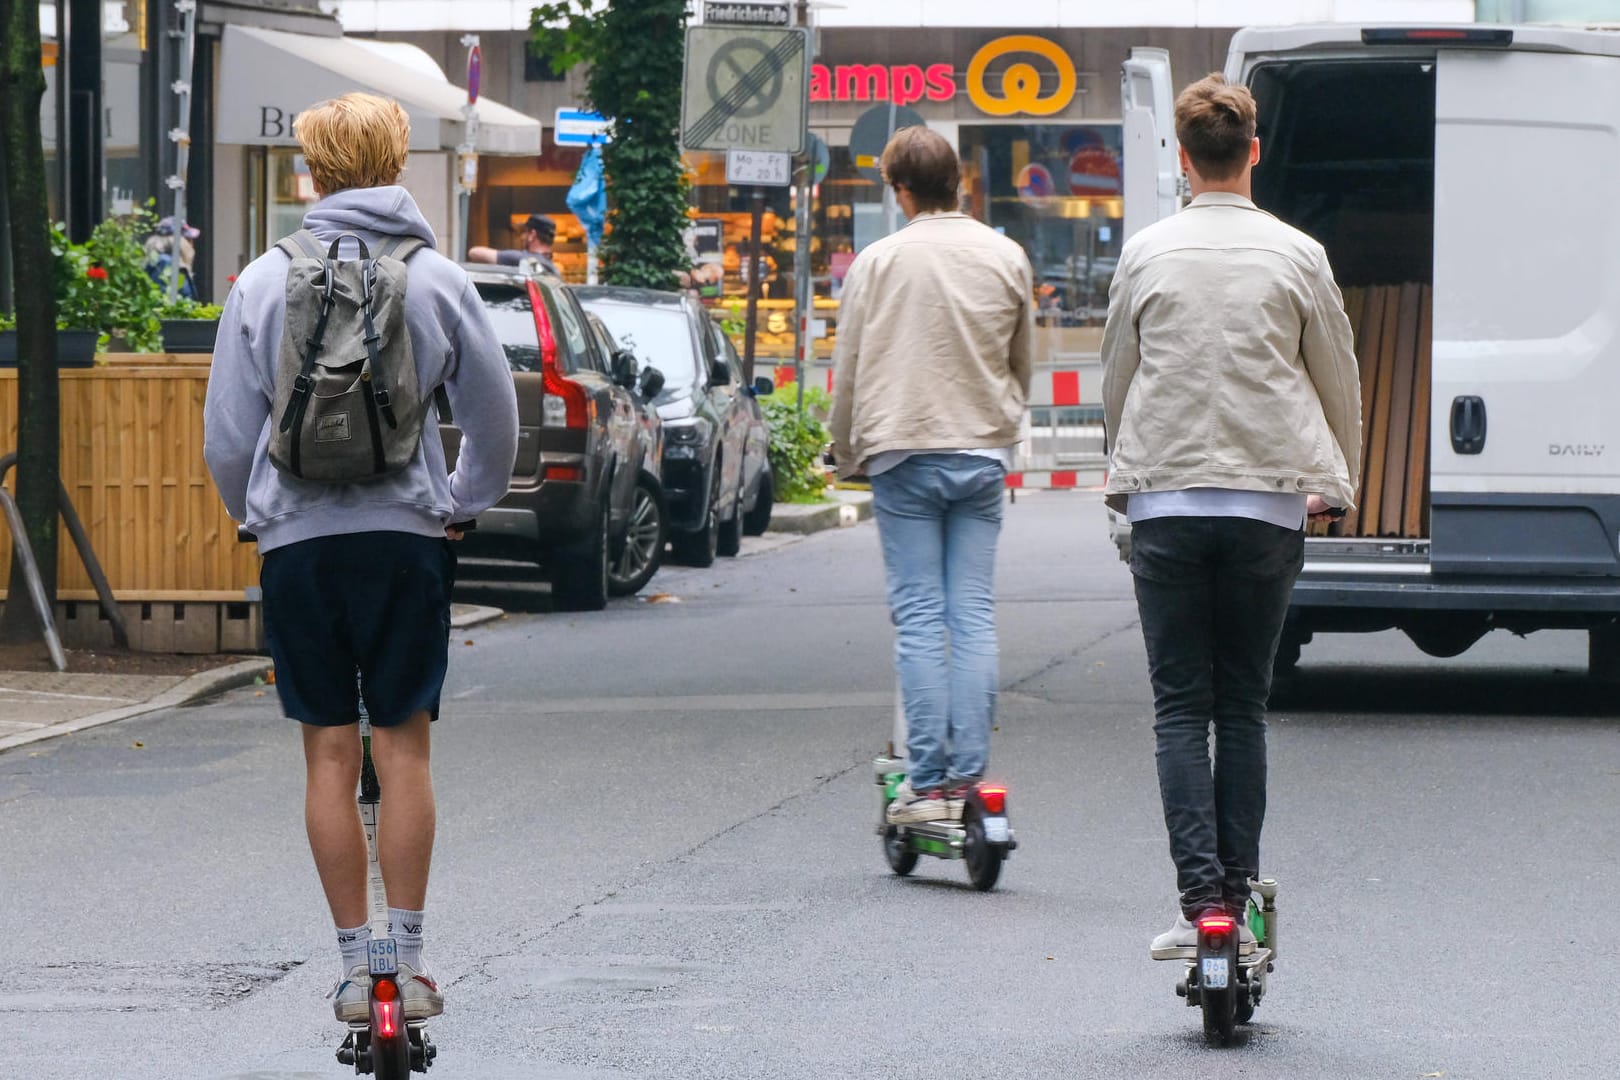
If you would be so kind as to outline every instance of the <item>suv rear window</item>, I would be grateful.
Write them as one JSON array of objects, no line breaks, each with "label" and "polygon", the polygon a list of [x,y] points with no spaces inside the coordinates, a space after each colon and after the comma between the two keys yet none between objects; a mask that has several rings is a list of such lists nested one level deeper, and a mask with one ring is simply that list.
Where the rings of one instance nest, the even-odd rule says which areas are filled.
[{"label": "suv rear window", "polygon": [[526,286],[479,282],[476,287],[488,313],[511,369],[516,372],[533,372],[542,370],[542,353],[530,297]]}]

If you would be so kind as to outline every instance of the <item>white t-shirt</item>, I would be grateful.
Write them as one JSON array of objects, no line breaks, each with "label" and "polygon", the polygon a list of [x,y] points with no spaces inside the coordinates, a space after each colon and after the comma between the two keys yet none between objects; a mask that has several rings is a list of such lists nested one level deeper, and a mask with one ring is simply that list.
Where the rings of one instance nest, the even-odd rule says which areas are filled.
[{"label": "white t-shirt", "polygon": [[1130,493],[1126,512],[1131,523],[1157,518],[1177,516],[1238,517],[1253,519],[1288,529],[1303,529],[1308,498],[1305,494],[1249,491],[1217,488],[1196,488],[1170,491]]},{"label": "white t-shirt", "polygon": [[1013,447],[995,447],[997,448],[891,450],[878,453],[866,459],[862,470],[869,478],[890,470],[912,456],[923,454],[964,454],[984,457],[1000,462],[1004,468],[1011,471]]}]

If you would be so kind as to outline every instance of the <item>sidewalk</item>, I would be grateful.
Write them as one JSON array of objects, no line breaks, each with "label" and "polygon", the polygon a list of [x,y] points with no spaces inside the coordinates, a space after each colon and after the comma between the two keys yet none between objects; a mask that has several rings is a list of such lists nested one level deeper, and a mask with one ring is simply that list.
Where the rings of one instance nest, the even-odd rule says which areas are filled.
[{"label": "sidewalk", "polygon": [[[257,681],[271,669],[269,657],[253,657],[188,676],[26,671],[0,671],[0,753],[22,745],[193,702]],[[499,608],[460,604],[452,606],[452,626],[461,629],[498,618],[504,613]]]}]

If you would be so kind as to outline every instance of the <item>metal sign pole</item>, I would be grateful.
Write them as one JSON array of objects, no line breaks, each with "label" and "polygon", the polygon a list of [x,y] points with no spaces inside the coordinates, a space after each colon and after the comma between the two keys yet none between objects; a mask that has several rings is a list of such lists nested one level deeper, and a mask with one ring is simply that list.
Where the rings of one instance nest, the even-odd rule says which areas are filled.
[{"label": "metal sign pole", "polygon": [[[811,262],[811,239],[812,221],[811,204],[816,158],[807,139],[805,158],[797,187],[795,262],[795,301],[796,313],[795,362],[796,406],[800,416],[804,410],[804,382],[809,366],[809,358],[813,344],[811,321],[813,317],[813,290]],[[797,21],[800,26],[809,27],[809,0],[797,0]],[[806,53],[814,53],[813,45]]]},{"label": "metal sign pole", "polygon": [[478,127],[477,101],[480,93],[482,58],[479,35],[468,34],[461,37],[460,43],[468,49],[467,69],[468,97],[461,109],[464,123],[463,138],[457,149],[458,233],[455,247],[457,259],[465,262],[469,245],[470,217],[470,201],[476,178],[476,155]]},{"label": "metal sign pole", "polygon": [[745,333],[744,378],[745,385],[752,386],[754,380],[757,321],[757,306],[763,259],[762,244],[762,217],[766,190],[760,186],[754,186],[751,201],[752,214],[750,240],[750,260],[747,278],[747,299]]}]

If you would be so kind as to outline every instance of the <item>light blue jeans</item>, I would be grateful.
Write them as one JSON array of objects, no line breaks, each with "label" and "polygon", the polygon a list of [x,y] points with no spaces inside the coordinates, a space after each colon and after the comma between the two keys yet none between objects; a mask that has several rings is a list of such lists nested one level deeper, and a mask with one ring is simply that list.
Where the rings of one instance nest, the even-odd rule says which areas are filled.
[{"label": "light blue jeans", "polygon": [[994,621],[993,574],[1006,471],[998,460],[967,454],[922,454],[872,478],[874,505],[884,556],[891,614],[896,630],[895,660],[908,729],[909,777],[913,790],[926,791],[984,776],[999,680],[997,644]]}]

